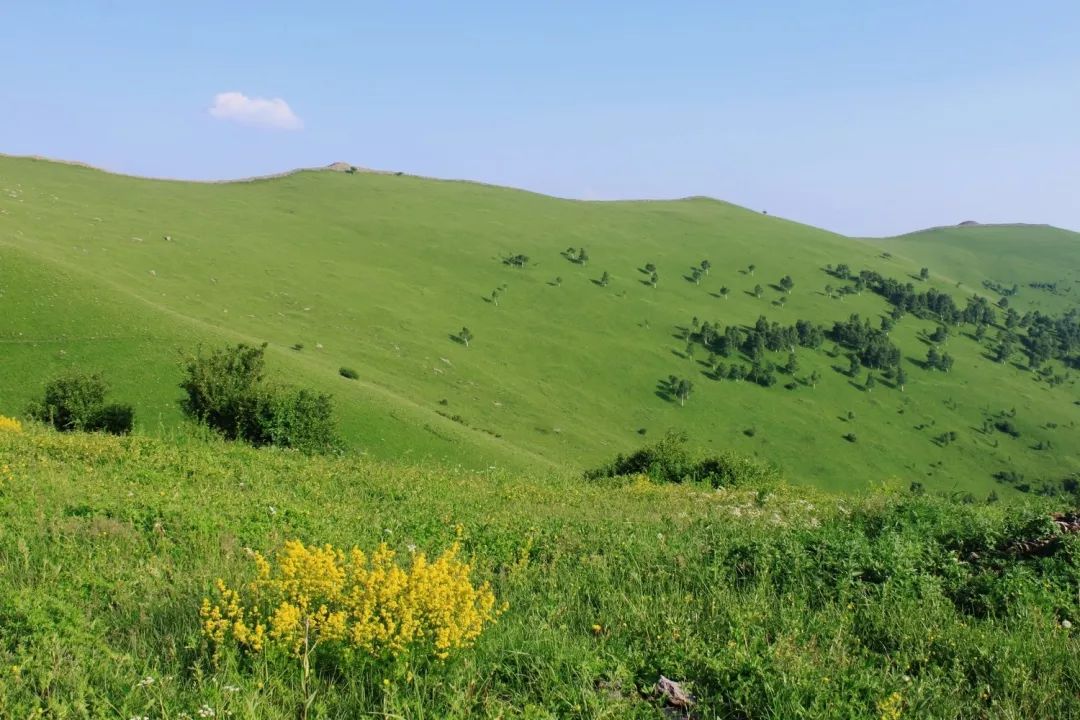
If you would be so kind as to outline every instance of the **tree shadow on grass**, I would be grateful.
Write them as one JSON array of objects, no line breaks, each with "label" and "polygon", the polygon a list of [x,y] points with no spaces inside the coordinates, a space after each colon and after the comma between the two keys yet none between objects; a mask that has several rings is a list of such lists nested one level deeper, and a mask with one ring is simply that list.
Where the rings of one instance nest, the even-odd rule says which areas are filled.
[{"label": "tree shadow on grass", "polygon": [[672,402],[675,398],[675,391],[670,380],[665,378],[658,381],[654,393],[659,398],[667,402]]}]

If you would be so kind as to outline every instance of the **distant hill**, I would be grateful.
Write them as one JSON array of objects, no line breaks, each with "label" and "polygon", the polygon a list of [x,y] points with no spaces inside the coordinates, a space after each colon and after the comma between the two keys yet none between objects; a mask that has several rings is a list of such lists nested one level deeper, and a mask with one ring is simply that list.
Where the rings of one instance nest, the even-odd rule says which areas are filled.
[{"label": "distant hill", "polygon": [[[710,199],[586,203],[472,183],[373,173],[303,171],[251,182],[210,184],[138,179],[67,164],[0,156],[0,413],[18,413],[50,374],[70,365],[105,372],[117,396],[135,400],[143,432],[166,432],[179,421],[177,353],[201,344],[269,341],[270,363],[280,378],[332,391],[350,444],[379,457],[408,457],[443,464],[584,467],[596,464],[678,427],[702,447],[738,449],[773,460],[795,481],[849,490],[890,478],[979,493],[1012,491],[991,477],[1004,469],[1038,482],[1080,471],[1078,388],[1059,360],[1047,363],[1054,385],[1029,371],[1019,345],[1004,366],[992,359],[999,327],[976,342],[974,325],[953,326],[940,348],[956,361],[950,373],[923,369],[937,322],[908,313],[888,332],[907,376],[905,392],[878,370],[868,392],[866,366],[849,378],[850,349],[829,339],[816,349],[796,347],[796,372],[773,371],[774,386],[712,378],[708,352],[696,338],[689,358],[686,335],[701,325],[753,327],[760,315],[789,327],[801,319],[826,328],[856,312],[876,329],[893,308],[886,299],[852,280],[861,270],[952,295],[961,309],[975,292],[996,304],[1001,296],[989,286],[1019,286],[1012,305],[1059,313],[1076,306],[1077,234],[1051,228],[979,226],[937,229],[884,240],[857,240]],[[997,413],[1013,411],[1019,438],[992,430]],[[788,365],[789,346],[763,352],[762,364]],[[671,376],[694,383],[684,405],[672,393]],[[749,369],[753,361],[738,350],[721,362]],[[343,365],[358,370],[358,382],[338,376]],[[1058,282],[1056,291],[1030,288],[1030,282]],[[473,333],[468,347],[457,340],[463,326]],[[837,278],[840,264],[849,266],[851,278]],[[588,261],[574,261],[584,246]]]},{"label": "distant hill", "polygon": [[[985,290],[985,280],[1008,287],[1018,285],[1018,293],[1010,299],[1021,308],[1054,312],[1080,305],[1080,234],[1047,225],[1029,224],[963,224],[933,228],[879,241],[881,245],[894,253],[926,263],[934,273],[962,283],[966,288]],[[1032,283],[1057,285],[1056,289],[1032,287]]]}]

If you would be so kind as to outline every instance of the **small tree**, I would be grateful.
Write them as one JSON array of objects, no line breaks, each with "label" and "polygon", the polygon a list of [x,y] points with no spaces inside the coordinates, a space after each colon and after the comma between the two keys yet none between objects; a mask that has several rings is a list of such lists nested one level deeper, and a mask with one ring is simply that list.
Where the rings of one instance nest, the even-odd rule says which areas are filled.
[{"label": "small tree", "polygon": [[994,357],[997,362],[1004,364],[1011,357],[1013,350],[1010,343],[1003,341],[996,348]]},{"label": "small tree", "polygon": [[798,362],[796,354],[793,352],[789,354],[785,370],[786,373],[793,376],[798,370]]},{"label": "small tree", "polygon": [[907,383],[907,374],[904,368],[900,367],[897,371],[896,376],[896,382],[901,391],[901,392],[905,392],[905,387]]},{"label": "small tree", "polygon": [[459,339],[469,348],[470,343],[474,336],[471,332],[467,327],[463,327],[458,335]]},{"label": "small tree", "polygon": [[657,285],[658,279],[658,273],[653,271],[650,278],[651,286],[655,289]]},{"label": "small tree", "polygon": [[762,296],[763,290],[762,286],[759,284],[755,286],[753,290],[755,297],[759,298]]},{"label": "small tree", "polygon": [[589,256],[586,249],[583,246],[578,252],[577,261],[582,265],[586,265],[589,259]]},{"label": "small tree", "polygon": [[927,267],[922,267],[919,274],[920,279],[924,281],[928,280],[929,276],[929,271]]},{"label": "small tree", "polygon": [[706,259],[701,261],[700,266],[704,272],[707,277],[711,268],[711,264],[709,260]]},{"label": "small tree", "polygon": [[497,308],[499,304],[498,299],[500,295],[500,290],[496,289],[491,292],[491,299],[494,304]]},{"label": "small tree", "polygon": [[730,291],[728,287],[724,286],[720,288],[720,295],[726,300],[728,299],[729,293]]},{"label": "small tree", "polygon": [[809,380],[812,387],[816,389],[816,385],[817,385],[821,378],[820,371],[814,370],[809,377]]},{"label": "small tree", "polygon": [[675,394],[680,403],[680,406],[684,406],[686,401],[691,393],[693,388],[693,385],[691,381],[687,379],[679,379],[675,386]]},{"label": "small tree", "polygon": [[702,270],[697,267],[693,267],[691,273],[691,277],[692,281],[696,284],[700,284],[700,280],[702,276]]},{"label": "small tree", "polygon": [[789,295],[794,285],[793,279],[789,275],[785,275],[779,282],[780,287]]},{"label": "small tree", "polygon": [[561,287],[563,280],[560,275],[560,277],[555,278],[554,282],[557,287]]},{"label": "small tree", "polygon": [[600,282],[601,287],[607,287],[610,281],[610,275],[606,270],[602,275]]},{"label": "small tree", "polygon": [[876,386],[876,381],[874,376],[872,372],[868,372],[866,380],[864,386],[867,392],[872,392],[872,389]]},{"label": "small tree", "polygon": [[945,352],[941,356],[939,364],[940,369],[947,373],[951,370],[954,364],[954,359],[949,353]]},{"label": "small tree", "polygon": [[851,354],[849,357],[849,376],[854,378],[860,370],[860,361],[857,355]]},{"label": "small tree", "polygon": [[751,263],[748,267],[748,271],[751,276],[755,276],[754,275],[756,269],[756,265],[752,264]]},{"label": "small tree", "polygon": [[656,265],[651,262],[645,264],[644,269],[646,273],[654,273],[657,269]]}]

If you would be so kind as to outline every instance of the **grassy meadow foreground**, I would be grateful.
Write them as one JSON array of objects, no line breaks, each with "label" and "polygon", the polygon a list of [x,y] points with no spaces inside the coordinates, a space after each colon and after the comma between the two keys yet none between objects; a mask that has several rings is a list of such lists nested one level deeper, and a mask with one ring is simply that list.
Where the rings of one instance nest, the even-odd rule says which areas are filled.
[{"label": "grassy meadow foreground", "polygon": [[300,665],[289,652],[250,654],[209,642],[199,612],[204,598],[215,598],[217,579],[234,588],[256,577],[252,552],[272,558],[292,541],[372,552],[383,542],[403,562],[421,551],[433,559],[458,544],[475,588],[489,582],[495,621],[441,659],[418,648],[393,659],[313,653],[310,716],[323,718],[386,717],[419,718],[683,717],[653,690],[663,675],[696,697],[693,717],[756,718],[1080,718],[1080,533],[1061,534],[1051,519],[1052,501],[1033,498],[985,505],[888,486],[855,498],[769,481],[715,488],[697,484],[656,484],[643,476],[585,482],[578,473],[481,471],[247,448],[185,431],[160,438],[65,434],[7,421],[0,432],[0,716],[14,718],[295,718],[302,702]]}]

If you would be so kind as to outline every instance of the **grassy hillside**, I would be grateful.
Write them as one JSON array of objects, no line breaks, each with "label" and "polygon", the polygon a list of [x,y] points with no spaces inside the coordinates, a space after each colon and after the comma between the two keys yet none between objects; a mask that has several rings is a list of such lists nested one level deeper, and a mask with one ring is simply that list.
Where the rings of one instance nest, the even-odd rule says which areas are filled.
[{"label": "grassy hillside", "polygon": [[[437,554],[457,540],[473,563],[473,581],[488,581],[506,612],[469,647],[438,663],[410,654],[397,664],[315,653],[313,717],[506,718],[664,718],[666,701],[653,690],[662,675],[696,696],[695,717],[783,718],[918,717],[957,718],[1079,717],[1080,534],[1057,536],[1046,505],[973,505],[891,491],[854,499],[788,486],[712,488],[689,485],[657,486],[642,478],[596,486],[565,474],[424,469],[357,458],[329,460],[179,436],[170,440],[53,433],[29,427],[22,434],[0,428],[0,710],[5,717],[91,718],[178,717],[296,718],[299,695],[299,663],[283,654],[244,657],[227,648],[216,664],[200,630],[199,607],[219,577],[233,587],[255,577],[251,551],[272,554],[289,539],[370,550],[383,541],[407,559],[413,551]],[[1050,536],[1050,545],[1022,545]]]},{"label": "grassy hillside", "polygon": [[[919,260],[940,276],[960,282],[967,288],[985,290],[984,281],[988,280],[1011,289],[1014,284],[1019,286],[1019,293],[1009,298],[1017,307],[1045,312],[1059,312],[1080,303],[1080,234],[1050,226],[1036,225],[963,225],[931,229],[878,241],[881,246],[895,254]],[[1054,283],[1056,288],[1033,288],[1030,283]],[[997,299],[999,293],[987,292]]]},{"label": "grassy hillside", "polygon": [[[933,324],[907,315],[892,332],[910,377],[904,393],[882,381],[871,393],[863,390],[865,371],[849,379],[844,354],[798,348],[799,371],[771,388],[707,378],[700,354],[688,360],[680,333],[694,317],[722,324],[753,324],[760,314],[788,325],[801,318],[828,325],[855,312],[876,322],[890,307],[873,293],[827,296],[826,285],[843,286],[822,268],[840,263],[904,279],[931,265],[930,286],[964,297],[949,266],[906,252],[884,256],[881,247],[706,199],[659,202],[584,203],[474,184],[362,173],[304,172],[271,180],[226,184],[150,181],[49,162],[0,157],[1,410],[17,414],[51,371],[65,364],[106,371],[118,393],[138,403],[140,422],[150,431],[176,423],[176,349],[197,342],[267,341],[279,376],[335,392],[344,432],[352,443],[383,459],[404,455],[485,467],[490,464],[577,467],[595,464],[675,427],[688,429],[697,444],[757,454],[779,463],[795,481],[851,490],[897,476],[941,488],[989,492],[992,472],[1008,468],[1032,478],[1057,478],[1080,469],[1080,446],[1072,429],[1080,413],[1074,380],[1051,388],[1018,365],[988,361],[989,344],[954,331],[946,347],[957,363],[950,374],[921,370]],[[672,374],[692,379],[696,387],[685,407],[659,396],[657,383]],[[979,431],[988,415],[1015,408],[1020,438]],[[1060,256],[1030,252],[1044,278],[1060,271]],[[589,263],[571,263],[560,252],[586,246]],[[698,285],[687,275],[704,258],[712,265]],[[640,268],[654,262],[661,278],[654,289]],[[501,261],[514,253],[530,256],[522,270]],[[453,339],[464,325],[475,335],[468,348]],[[359,370],[358,383],[338,377],[341,365]],[[795,280],[790,296],[774,286],[786,274]],[[942,448],[933,438],[955,431],[958,440]],[[815,370],[822,376],[815,389],[804,382]],[[496,306],[490,292],[506,285]],[[785,363],[786,351],[769,357]]]}]

